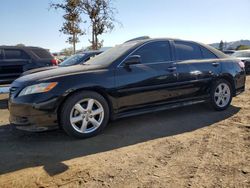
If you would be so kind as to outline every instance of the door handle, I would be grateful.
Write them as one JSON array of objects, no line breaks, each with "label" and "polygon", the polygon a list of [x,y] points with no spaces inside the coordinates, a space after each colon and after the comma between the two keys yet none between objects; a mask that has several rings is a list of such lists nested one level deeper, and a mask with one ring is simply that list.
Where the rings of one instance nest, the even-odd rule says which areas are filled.
[{"label": "door handle", "polygon": [[174,67],[168,67],[168,71],[172,72],[176,70],[178,68]]},{"label": "door handle", "polygon": [[211,64],[216,67],[217,66],[220,64],[218,62],[215,62]]}]

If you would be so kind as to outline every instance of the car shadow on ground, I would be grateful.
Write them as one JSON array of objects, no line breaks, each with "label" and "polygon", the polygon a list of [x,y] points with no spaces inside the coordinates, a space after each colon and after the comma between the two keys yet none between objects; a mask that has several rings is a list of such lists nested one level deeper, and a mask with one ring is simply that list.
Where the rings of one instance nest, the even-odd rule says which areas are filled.
[{"label": "car shadow on ground", "polygon": [[205,127],[228,118],[239,112],[240,108],[232,106],[226,111],[216,112],[203,104],[170,110],[133,117],[121,119],[110,123],[109,125],[102,134],[92,138],[81,140],[71,138],[65,134],[62,130],[40,133],[29,133],[16,130],[9,125],[4,125],[0,126],[0,174],[3,174],[30,167],[43,166],[45,171],[52,176],[68,170],[68,166],[62,163],[63,161],[111,150],[128,146],[160,138],[181,134]]},{"label": "car shadow on ground", "polygon": [[6,99],[0,99],[0,109],[7,109],[8,105],[8,100]]}]

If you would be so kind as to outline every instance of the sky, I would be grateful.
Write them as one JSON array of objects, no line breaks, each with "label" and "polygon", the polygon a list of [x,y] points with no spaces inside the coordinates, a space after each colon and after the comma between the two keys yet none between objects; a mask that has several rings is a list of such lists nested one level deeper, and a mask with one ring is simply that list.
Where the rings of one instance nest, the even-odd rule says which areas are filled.
[{"label": "sky", "polygon": [[[184,39],[197,41],[209,44],[222,40],[228,42],[242,39],[246,39],[250,40],[250,0],[113,0],[113,5],[117,10],[116,19],[122,24],[117,24],[114,30],[110,33],[103,34],[100,39],[104,40],[104,46],[113,46],[135,37],[144,36],[149,36],[153,38],[162,37],[167,37]],[[49,9],[50,2],[59,2],[63,0],[1,0],[0,13],[0,45],[15,45],[20,43],[31,46],[38,46],[49,49],[53,52],[57,52],[64,48],[70,47],[70,44],[66,43],[67,36],[59,32],[64,20],[62,19],[63,12]],[[82,24],[81,27],[87,29],[87,35],[81,36],[80,41],[77,45],[77,50],[90,45],[88,40],[91,38],[91,32],[88,24]],[[87,20],[87,17],[83,15],[83,20]]]}]

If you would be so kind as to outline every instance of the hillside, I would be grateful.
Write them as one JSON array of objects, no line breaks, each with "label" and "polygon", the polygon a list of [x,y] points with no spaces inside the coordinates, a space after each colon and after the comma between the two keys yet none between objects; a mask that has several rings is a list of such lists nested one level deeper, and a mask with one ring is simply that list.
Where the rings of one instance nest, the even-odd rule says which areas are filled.
[{"label": "hillside", "polygon": [[[226,42],[226,49],[236,49],[239,45],[243,45],[250,46],[250,40],[240,40],[238,41]],[[219,43],[213,43],[211,44],[210,45],[216,48],[219,48]]]}]

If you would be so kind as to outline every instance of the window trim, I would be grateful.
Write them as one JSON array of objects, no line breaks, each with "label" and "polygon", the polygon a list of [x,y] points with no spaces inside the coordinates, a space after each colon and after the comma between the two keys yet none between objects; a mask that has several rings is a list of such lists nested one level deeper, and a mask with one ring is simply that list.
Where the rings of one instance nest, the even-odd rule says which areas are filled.
[{"label": "window trim", "polygon": [[166,61],[158,62],[143,64],[141,65],[149,65],[163,63],[171,63],[175,61],[173,59],[172,46],[169,40],[153,40],[155,41],[150,41],[146,42],[141,45],[137,47],[123,59],[121,63],[120,62],[118,66],[117,67],[117,68],[122,67],[124,67],[124,65],[122,65],[133,53],[146,45],[151,43],[158,42],[167,42],[169,44],[170,50],[171,61]]}]

